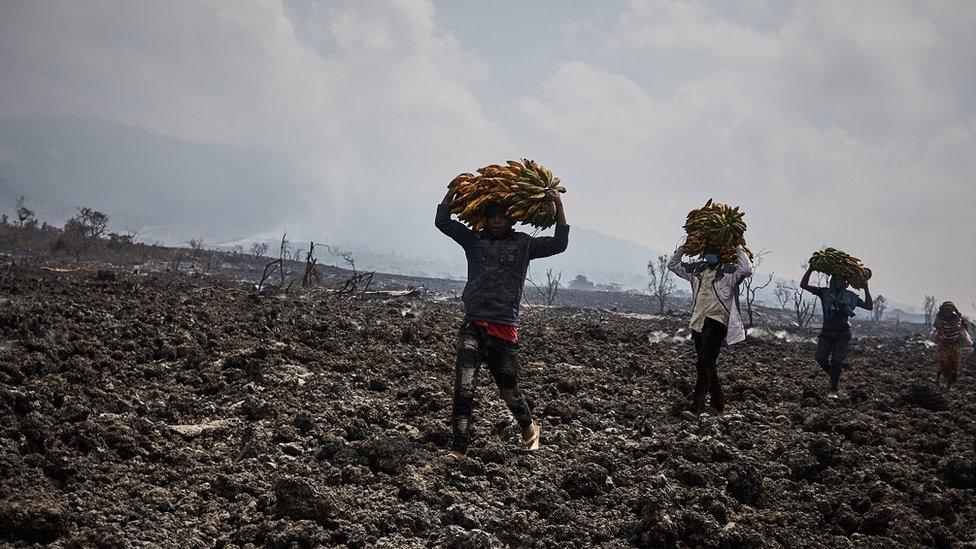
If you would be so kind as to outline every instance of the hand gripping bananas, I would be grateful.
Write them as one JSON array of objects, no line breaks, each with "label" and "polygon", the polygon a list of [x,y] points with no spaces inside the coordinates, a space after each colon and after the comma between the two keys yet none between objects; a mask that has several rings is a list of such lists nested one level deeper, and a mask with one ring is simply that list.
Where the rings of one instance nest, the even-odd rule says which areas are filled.
[{"label": "hand gripping bananas", "polygon": [[847,279],[853,286],[858,287],[864,282],[869,280],[872,275],[871,270],[863,265],[861,260],[835,248],[829,247],[822,250],[814,252],[809,260],[809,264],[812,269],[828,275],[840,275]]},{"label": "hand gripping bananas", "polygon": [[485,228],[484,207],[491,202],[501,203],[506,209],[506,215],[515,221],[545,229],[556,223],[556,205],[550,195],[554,192],[566,193],[566,189],[560,185],[560,180],[548,169],[532,160],[523,159],[519,162],[509,160],[506,165],[490,165],[477,170],[477,174],[465,173],[458,175],[448,186],[456,195],[450,205],[453,214],[477,231]]},{"label": "hand gripping bananas", "polygon": [[[683,249],[684,253],[690,256],[701,255],[710,252],[720,253],[723,262],[732,263],[736,262],[736,246],[740,241],[747,228],[744,218],[744,213],[740,211],[738,207],[731,207],[725,204],[715,203],[710,199],[703,207],[693,210],[688,214],[684,226],[687,236]],[[746,249],[751,259],[753,254]]]}]

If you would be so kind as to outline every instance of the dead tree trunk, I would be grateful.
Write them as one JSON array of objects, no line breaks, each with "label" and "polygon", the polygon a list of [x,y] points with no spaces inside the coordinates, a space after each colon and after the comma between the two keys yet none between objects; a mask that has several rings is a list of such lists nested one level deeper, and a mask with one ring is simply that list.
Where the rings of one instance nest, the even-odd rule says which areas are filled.
[{"label": "dead tree trunk", "polygon": [[668,256],[664,255],[660,255],[654,260],[649,261],[647,265],[648,277],[649,277],[648,290],[656,301],[657,305],[657,314],[663,315],[668,301],[675,289],[673,274],[668,267]]},{"label": "dead tree trunk", "polygon": [[308,287],[321,282],[321,278],[317,268],[317,260],[314,255],[315,247],[314,242],[310,242],[310,246],[305,258],[305,267],[303,275],[302,284],[303,287]]},{"label": "dead tree trunk", "polygon": [[[744,292],[748,319],[748,327],[752,328],[755,324],[755,307],[756,297],[759,291],[763,290],[771,285],[773,281],[773,274],[770,273],[766,281],[761,283],[755,279],[755,274],[748,276],[740,287],[740,290]],[[764,258],[769,252],[768,250],[763,250],[755,254],[754,261],[754,268],[758,269]]]},{"label": "dead tree trunk", "polygon": [[547,280],[544,286],[537,285],[531,278],[525,277],[541,295],[546,306],[551,306],[553,303],[558,293],[560,286],[561,272],[554,273],[552,268],[547,270]]},{"label": "dead tree trunk", "polygon": [[[278,258],[268,263],[264,269],[261,280],[255,289],[257,294],[275,293],[280,290],[285,286],[285,274],[283,268],[287,244],[286,234],[284,234],[281,241]],[[269,280],[277,271],[279,278],[279,283],[275,286],[265,285]]]}]

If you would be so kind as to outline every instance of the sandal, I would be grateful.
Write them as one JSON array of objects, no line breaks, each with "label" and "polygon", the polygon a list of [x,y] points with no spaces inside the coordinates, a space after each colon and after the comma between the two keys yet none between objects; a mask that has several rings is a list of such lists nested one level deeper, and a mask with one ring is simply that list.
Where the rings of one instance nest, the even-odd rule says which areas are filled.
[{"label": "sandal", "polygon": [[521,444],[521,452],[530,453],[538,451],[540,447],[541,427],[537,424],[533,423],[530,427],[531,433],[528,438],[523,438]]}]

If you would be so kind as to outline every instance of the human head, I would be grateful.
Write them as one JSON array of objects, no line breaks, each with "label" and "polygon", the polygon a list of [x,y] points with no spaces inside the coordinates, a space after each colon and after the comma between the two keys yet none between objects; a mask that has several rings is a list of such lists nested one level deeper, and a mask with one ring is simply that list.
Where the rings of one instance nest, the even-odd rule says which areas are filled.
[{"label": "human head", "polygon": [[939,308],[937,316],[941,319],[949,319],[957,316],[961,316],[961,314],[956,307],[952,301],[946,301],[941,304]]},{"label": "human head", "polygon": [[708,267],[713,268],[717,267],[720,261],[720,257],[718,253],[711,252],[704,254],[704,258],[705,262]]},{"label": "human head", "polygon": [[830,279],[829,285],[831,289],[837,291],[846,289],[849,285],[848,280],[844,277],[840,275],[833,275]]},{"label": "human head", "polygon": [[497,238],[506,236],[512,229],[514,225],[514,221],[507,216],[507,208],[499,202],[490,202],[485,208],[486,228],[491,236]]}]

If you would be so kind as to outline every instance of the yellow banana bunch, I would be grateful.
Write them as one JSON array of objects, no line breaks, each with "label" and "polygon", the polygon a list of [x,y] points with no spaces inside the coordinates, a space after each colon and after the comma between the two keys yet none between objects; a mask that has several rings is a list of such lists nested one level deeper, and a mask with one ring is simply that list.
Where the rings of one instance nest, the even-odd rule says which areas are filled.
[{"label": "yellow banana bunch", "polygon": [[829,247],[813,253],[809,261],[810,267],[819,272],[830,275],[840,275],[847,279],[853,286],[857,287],[871,278],[872,272],[869,268],[865,267],[859,259],[833,247]]},{"label": "yellow banana bunch", "polygon": [[451,206],[452,212],[477,231],[485,227],[484,208],[489,202],[497,202],[506,208],[506,215],[515,221],[547,229],[556,222],[556,206],[549,194],[553,191],[563,193],[567,191],[547,168],[531,160],[524,159],[520,162],[510,160],[504,165],[490,165],[477,170],[477,174],[465,173],[458,175],[448,186],[456,194]]},{"label": "yellow banana bunch", "polygon": [[[703,207],[693,210],[688,214],[684,226],[687,236],[684,246],[684,252],[689,255],[702,255],[711,251],[721,254],[723,262],[732,263],[736,261],[736,246],[747,228],[744,218],[744,213],[740,211],[738,207],[733,207],[720,203],[715,203],[710,199]],[[752,256],[747,248],[747,253]]]}]

